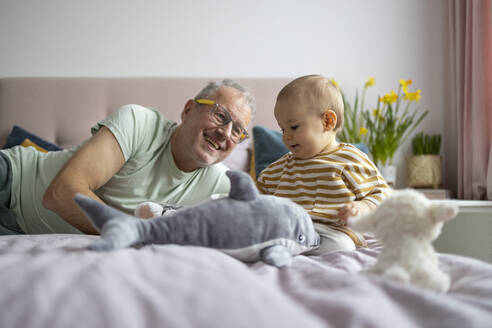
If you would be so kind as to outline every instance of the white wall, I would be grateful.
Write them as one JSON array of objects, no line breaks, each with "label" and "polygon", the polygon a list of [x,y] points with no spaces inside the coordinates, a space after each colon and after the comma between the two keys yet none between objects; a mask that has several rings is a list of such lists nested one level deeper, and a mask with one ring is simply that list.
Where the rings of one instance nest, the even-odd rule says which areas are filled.
[{"label": "white wall", "polygon": [[[78,0],[0,0],[0,77],[21,76],[156,76],[179,77],[294,77],[310,73],[319,73],[336,79],[349,97],[372,75],[378,84],[368,92],[367,101],[375,103],[376,96],[397,87],[399,78],[412,79],[416,87],[422,89],[421,106],[432,110],[422,127],[427,133],[443,133],[443,109],[446,90],[445,77],[447,57],[446,48],[447,7],[446,0],[349,0],[345,1],[331,0],[282,1],[194,0],[167,1],[163,0]],[[405,158],[410,150],[407,144],[397,154],[396,163],[400,165],[398,185],[403,185],[406,180]]]}]

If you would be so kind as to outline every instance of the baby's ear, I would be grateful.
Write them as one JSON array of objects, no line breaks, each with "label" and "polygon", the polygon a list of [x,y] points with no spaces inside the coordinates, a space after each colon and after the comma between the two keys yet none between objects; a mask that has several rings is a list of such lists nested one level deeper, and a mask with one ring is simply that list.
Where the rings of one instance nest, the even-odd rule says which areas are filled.
[{"label": "baby's ear", "polygon": [[325,128],[325,130],[332,131],[330,130],[334,130],[337,124],[337,117],[336,113],[332,110],[327,110],[327,111],[323,113],[323,124]]},{"label": "baby's ear", "polygon": [[458,211],[458,207],[455,205],[450,203],[446,203],[442,202],[443,203],[437,203],[431,204],[429,208],[428,207],[428,211],[432,218],[435,223],[448,221],[452,219],[457,215]]}]

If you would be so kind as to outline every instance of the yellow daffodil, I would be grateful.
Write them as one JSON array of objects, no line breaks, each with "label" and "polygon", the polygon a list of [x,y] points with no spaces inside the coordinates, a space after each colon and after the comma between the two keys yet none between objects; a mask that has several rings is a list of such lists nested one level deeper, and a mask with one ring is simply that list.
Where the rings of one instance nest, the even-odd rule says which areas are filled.
[{"label": "yellow daffodil", "polygon": [[409,92],[405,94],[404,99],[404,100],[413,101],[419,102],[421,95],[420,96],[421,90],[419,89],[415,92],[411,93]]},{"label": "yellow daffodil", "polygon": [[407,86],[412,84],[412,80],[406,80],[406,81],[402,79],[400,79],[399,82],[402,87],[407,87]]},{"label": "yellow daffodil", "polygon": [[[373,109],[372,112],[373,116],[378,120],[381,122],[384,121],[384,118],[382,114],[382,111],[378,109]],[[366,131],[367,133],[367,130]]]},{"label": "yellow daffodil", "polygon": [[339,85],[339,84],[335,79],[331,79],[331,81],[338,89]]},{"label": "yellow daffodil", "polygon": [[374,77],[370,77],[365,83],[365,84],[364,88],[368,88],[368,87],[376,85],[375,84],[375,79]]},{"label": "yellow daffodil", "polygon": [[[345,109],[344,118],[346,123],[340,135],[340,140],[344,142],[355,143],[363,142],[367,145],[370,151],[374,162],[378,165],[385,165],[392,164],[394,155],[399,146],[404,143],[409,136],[428,114],[428,110],[419,113],[411,108],[412,102],[419,102],[421,95],[421,90],[414,91],[412,87],[414,81],[400,79],[396,89],[391,90],[382,96],[377,98],[377,106],[371,107],[365,107],[364,104],[367,88],[375,85],[375,78],[370,77],[364,82],[361,96],[356,90],[355,101],[352,105],[344,98]],[[403,105],[404,110],[400,110]]]},{"label": "yellow daffodil", "polygon": [[398,98],[398,95],[392,89],[391,93],[385,94],[385,96],[380,98],[379,101],[384,103],[389,104],[396,102]]},{"label": "yellow daffodil", "polygon": [[408,86],[412,84],[412,80],[406,80],[400,79],[399,82],[402,88],[402,89],[406,95],[408,92]]}]

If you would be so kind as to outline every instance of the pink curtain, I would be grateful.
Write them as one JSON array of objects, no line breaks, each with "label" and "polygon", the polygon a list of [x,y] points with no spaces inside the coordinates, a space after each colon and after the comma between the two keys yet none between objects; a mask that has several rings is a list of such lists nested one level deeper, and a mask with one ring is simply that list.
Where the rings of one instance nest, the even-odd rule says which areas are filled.
[{"label": "pink curtain", "polygon": [[491,21],[492,11],[491,0],[451,0],[449,4],[450,88],[451,86],[449,105],[445,110],[446,117],[444,138],[445,172],[445,184],[446,188],[453,190],[458,199],[492,199],[492,143],[492,40],[492,26]]}]

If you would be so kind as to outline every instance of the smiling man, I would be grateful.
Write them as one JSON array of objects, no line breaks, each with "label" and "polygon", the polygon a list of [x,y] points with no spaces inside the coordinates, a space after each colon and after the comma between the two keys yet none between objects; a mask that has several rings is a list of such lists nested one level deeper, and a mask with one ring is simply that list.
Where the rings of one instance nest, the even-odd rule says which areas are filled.
[{"label": "smiling man", "polygon": [[244,94],[243,90],[229,86],[223,86],[218,89],[216,84],[211,84],[205,88],[192,100],[187,101],[181,116],[182,122],[172,137],[173,155],[177,165],[183,171],[187,172],[216,163],[223,161],[230,153],[236,144],[247,138],[246,128],[251,119],[251,97]]},{"label": "smiling man", "polygon": [[93,136],[76,149],[43,154],[29,148],[19,147],[0,151],[0,157],[5,165],[6,176],[10,176],[10,200],[4,201],[0,205],[5,207],[0,215],[9,218],[4,220],[0,216],[0,234],[17,233],[96,233],[90,222],[72,200],[75,193],[81,193],[132,214],[136,206],[145,201],[183,205],[191,205],[204,200],[214,193],[228,193],[230,186],[225,173],[227,169],[221,162],[229,155],[236,145],[248,137],[246,129],[250,122],[255,99],[243,86],[229,79],[218,82],[211,82],[193,99],[187,100],[181,115],[182,123],[178,124],[166,118],[156,110],[137,105],[125,105],[92,127]]}]

